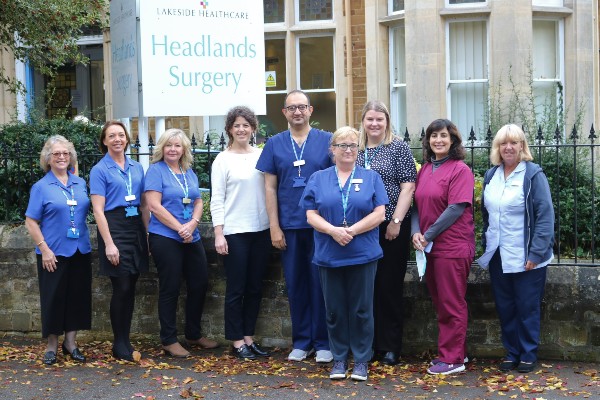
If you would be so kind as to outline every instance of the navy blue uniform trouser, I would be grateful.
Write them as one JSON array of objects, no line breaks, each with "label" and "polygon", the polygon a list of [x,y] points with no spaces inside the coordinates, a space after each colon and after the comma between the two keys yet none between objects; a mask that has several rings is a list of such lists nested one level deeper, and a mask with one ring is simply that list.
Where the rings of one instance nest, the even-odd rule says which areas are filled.
[{"label": "navy blue uniform trouser", "polygon": [[282,259],[290,309],[292,328],[293,348],[307,351],[311,349],[322,350],[329,350],[329,343],[325,318],[325,308],[319,275],[318,267],[312,263],[314,251],[314,232],[312,228],[305,229],[289,229],[284,231],[287,248],[282,253]]},{"label": "navy blue uniform trouser", "polygon": [[335,361],[346,361],[351,350],[355,362],[368,362],[372,356],[372,346],[374,334],[373,302],[374,282],[378,263],[374,261],[369,263],[335,268],[325,267],[319,267],[322,281],[326,307],[326,318],[331,350]]},{"label": "navy blue uniform trouser", "polygon": [[502,269],[502,262],[499,249],[491,259],[489,269],[491,283],[495,299],[496,308],[501,324],[501,335],[503,344],[507,352],[506,359],[516,362],[536,362],[540,335],[541,313],[541,303],[544,293],[547,269],[545,267],[517,273],[504,273]]}]

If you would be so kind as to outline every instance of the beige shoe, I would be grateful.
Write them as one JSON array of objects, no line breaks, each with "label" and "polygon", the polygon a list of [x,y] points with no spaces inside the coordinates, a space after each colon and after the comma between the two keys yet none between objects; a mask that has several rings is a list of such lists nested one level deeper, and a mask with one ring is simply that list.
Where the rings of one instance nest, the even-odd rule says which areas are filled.
[{"label": "beige shoe", "polygon": [[213,349],[218,347],[219,346],[218,342],[215,341],[211,339],[209,339],[205,337],[201,337],[200,339],[186,339],[187,343],[192,346],[197,346],[206,349]]},{"label": "beige shoe", "polygon": [[162,347],[165,354],[173,357],[182,358],[186,358],[190,356],[190,354],[187,350],[182,347],[180,343],[176,342],[172,344],[165,346],[163,345]]}]

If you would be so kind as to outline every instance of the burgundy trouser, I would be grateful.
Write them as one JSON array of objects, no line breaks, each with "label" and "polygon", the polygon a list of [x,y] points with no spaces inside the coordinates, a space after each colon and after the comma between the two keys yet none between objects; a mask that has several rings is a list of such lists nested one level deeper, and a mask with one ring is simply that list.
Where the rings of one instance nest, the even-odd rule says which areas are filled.
[{"label": "burgundy trouser", "polygon": [[467,286],[467,280],[473,258],[446,258],[427,255],[426,278],[427,286],[437,313],[439,335],[438,340],[438,355],[440,360],[448,364],[463,364],[466,353],[466,337],[468,318],[468,310],[465,298]]}]

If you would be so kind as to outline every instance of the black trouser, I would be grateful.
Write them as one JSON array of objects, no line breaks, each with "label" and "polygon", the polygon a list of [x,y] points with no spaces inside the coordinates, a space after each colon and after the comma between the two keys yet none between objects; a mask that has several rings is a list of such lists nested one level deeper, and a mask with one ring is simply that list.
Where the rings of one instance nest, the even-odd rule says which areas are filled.
[{"label": "black trouser", "polygon": [[271,248],[271,243],[269,229],[263,231],[234,234],[225,236],[227,241],[229,254],[223,257],[227,281],[224,312],[225,320],[225,338],[229,340],[242,340],[244,336],[253,336],[262,298],[262,286]]},{"label": "black trouser", "polygon": [[207,260],[201,240],[191,243],[182,243],[176,240],[155,234],[149,234],[150,250],[157,268],[159,280],[159,300],[158,309],[160,325],[160,336],[162,344],[166,346],[177,342],[177,332],[176,315],[178,299],[182,280],[186,281],[187,293],[185,312],[185,335],[187,339],[195,340],[201,338],[201,320],[208,283],[207,268]]},{"label": "black trouser", "polygon": [[378,262],[377,271],[375,280],[374,303],[375,334],[373,347],[375,351],[400,353],[402,348],[403,326],[403,287],[407,266],[407,262],[409,251],[410,229],[410,218],[406,218],[402,223],[399,235],[396,239],[390,241],[384,238],[388,224],[394,222],[386,221],[379,225],[379,242],[383,250],[383,257]]},{"label": "black trouser", "polygon": [[61,335],[66,332],[91,329],[91,286],[92,278],[90,253],[82,254],[77,250],[74,255],[69,257],[57,256],[56,270],[52,273],[42,268],[42,255],[37,255],[37,264],[40,300],[42,331],[42,337],[46,338],[50,335]]}]

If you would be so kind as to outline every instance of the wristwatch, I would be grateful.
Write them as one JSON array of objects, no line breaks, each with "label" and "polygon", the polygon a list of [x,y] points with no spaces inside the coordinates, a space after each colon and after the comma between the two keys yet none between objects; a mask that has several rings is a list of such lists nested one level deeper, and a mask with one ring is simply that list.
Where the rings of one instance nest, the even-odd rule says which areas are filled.
[{"label": "wristwatch", "polygon": [[399,218],[398,219],[397,217],[393,219],[393,222],[396,224],[398,224],[402,222]]}]

